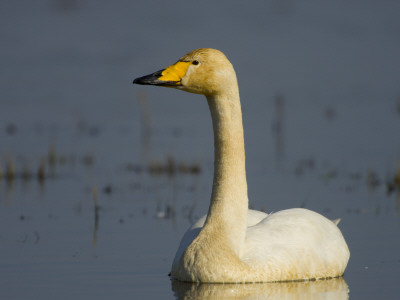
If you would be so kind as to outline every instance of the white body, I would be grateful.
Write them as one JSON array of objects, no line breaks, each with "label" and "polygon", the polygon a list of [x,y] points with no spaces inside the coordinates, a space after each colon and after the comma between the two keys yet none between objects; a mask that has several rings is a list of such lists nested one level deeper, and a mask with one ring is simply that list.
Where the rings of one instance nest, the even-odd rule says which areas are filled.
[{"label": "white body", "polygon": [[[261,282],[284,281],[303,279],[320,279],[340,276],[346,267],[349,257],[349,251],[345,241],[336,223],[315,212],[300,208],[293,208],[270,214],[254,210],[248,210],[246,237],[239,258],[249,266],[253,266],[249,271],[247,275],[237,282]],[[184,252],[198,235],[204,225],[207,215],[204,215],[187,230],[181,241],[174,260],[172,269],[178,268]]]}]

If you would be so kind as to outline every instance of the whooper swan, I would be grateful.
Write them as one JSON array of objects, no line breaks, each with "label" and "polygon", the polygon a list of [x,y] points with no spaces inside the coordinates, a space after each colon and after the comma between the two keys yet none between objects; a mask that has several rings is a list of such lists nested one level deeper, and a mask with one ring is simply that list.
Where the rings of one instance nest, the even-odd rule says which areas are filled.
[{"label": "whooper swan", "polygon": [[297,208],[280,211],[268,215],[262,212],[248,209],[248,201],[245,165],[245,154],[241,107],[236,76],[233,66],[222,52],[214,49],[203,48],[192,51],[181,58],[173,65],[152,74],[135,79],[133,83],[145,85],[153,85],[170,87],[206,96],[211,114],[213,126],[215,154],[212,193],[208,213],[190,228],[183,237],[173,262],[171,273],[172,277],[182,281],[215,283],[266,282],[318,279],[341,276],[346,268],[350,254],[346,243],[336,223],[313,211]]}]

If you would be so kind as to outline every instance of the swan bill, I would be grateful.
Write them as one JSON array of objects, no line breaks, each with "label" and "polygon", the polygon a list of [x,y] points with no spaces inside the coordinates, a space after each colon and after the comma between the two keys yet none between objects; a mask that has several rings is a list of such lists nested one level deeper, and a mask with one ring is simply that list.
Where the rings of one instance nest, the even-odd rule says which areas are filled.
[{"label": "swan bill", "polygon": [[181,80],[185,75],[191,62],[186,62],[178,61],[178,62],[164,69],[148,75],[142,77],[136,78],[133,82],[133,84],[149,85],[153,85],[171,87],[176,87],[182,85]]}]

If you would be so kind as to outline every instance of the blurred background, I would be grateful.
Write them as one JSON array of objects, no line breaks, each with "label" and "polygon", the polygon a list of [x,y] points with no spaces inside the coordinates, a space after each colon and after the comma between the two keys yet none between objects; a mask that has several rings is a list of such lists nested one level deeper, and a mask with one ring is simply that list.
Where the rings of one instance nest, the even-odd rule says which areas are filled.
[{"label": "blurred background", "polygon": [[[271,1],[170,1],[17,0],[0,3],[0,296],[8,299],[92,297],[100,298],[185,298],[188,289],[197,296],[205,295],[192,286],[176,287],[167,276],[181,236],[196,219],[207,212],[213,172],[213,142],[211,121],[204,97],[174,90],[131,85],[133,79],[164,68],[192,49],[207,47],[223,50],[234,66],[238,77],[243,111],[250,207],[268,212],[294,207],[306,207],[332,218],[342,218],[340,226],[352,254],[341,287],[349,287],[337,298],[367,299],[392,298],[399,294],[400,258],[400,3],[396,1],[337,1],[333,2],[281,0]],[[275,285],[281,299],[288,286]]]}]

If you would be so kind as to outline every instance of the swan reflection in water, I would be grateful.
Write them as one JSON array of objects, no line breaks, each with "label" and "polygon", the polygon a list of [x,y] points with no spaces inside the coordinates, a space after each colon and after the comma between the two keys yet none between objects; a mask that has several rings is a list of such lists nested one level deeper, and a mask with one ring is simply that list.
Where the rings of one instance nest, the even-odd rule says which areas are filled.
[{"label": "swan reflection in water", "polygon": [[182,282],[175,280],[171,280],[171,287],[177,299],[229,299],[233,298],[238,299],[324,299],[331,299],[340,300],[349,298],[349,289],[343,277],[330,279],[313,281],[282,282],[270,283],[238,284],[215,284],[193,283]]}]

